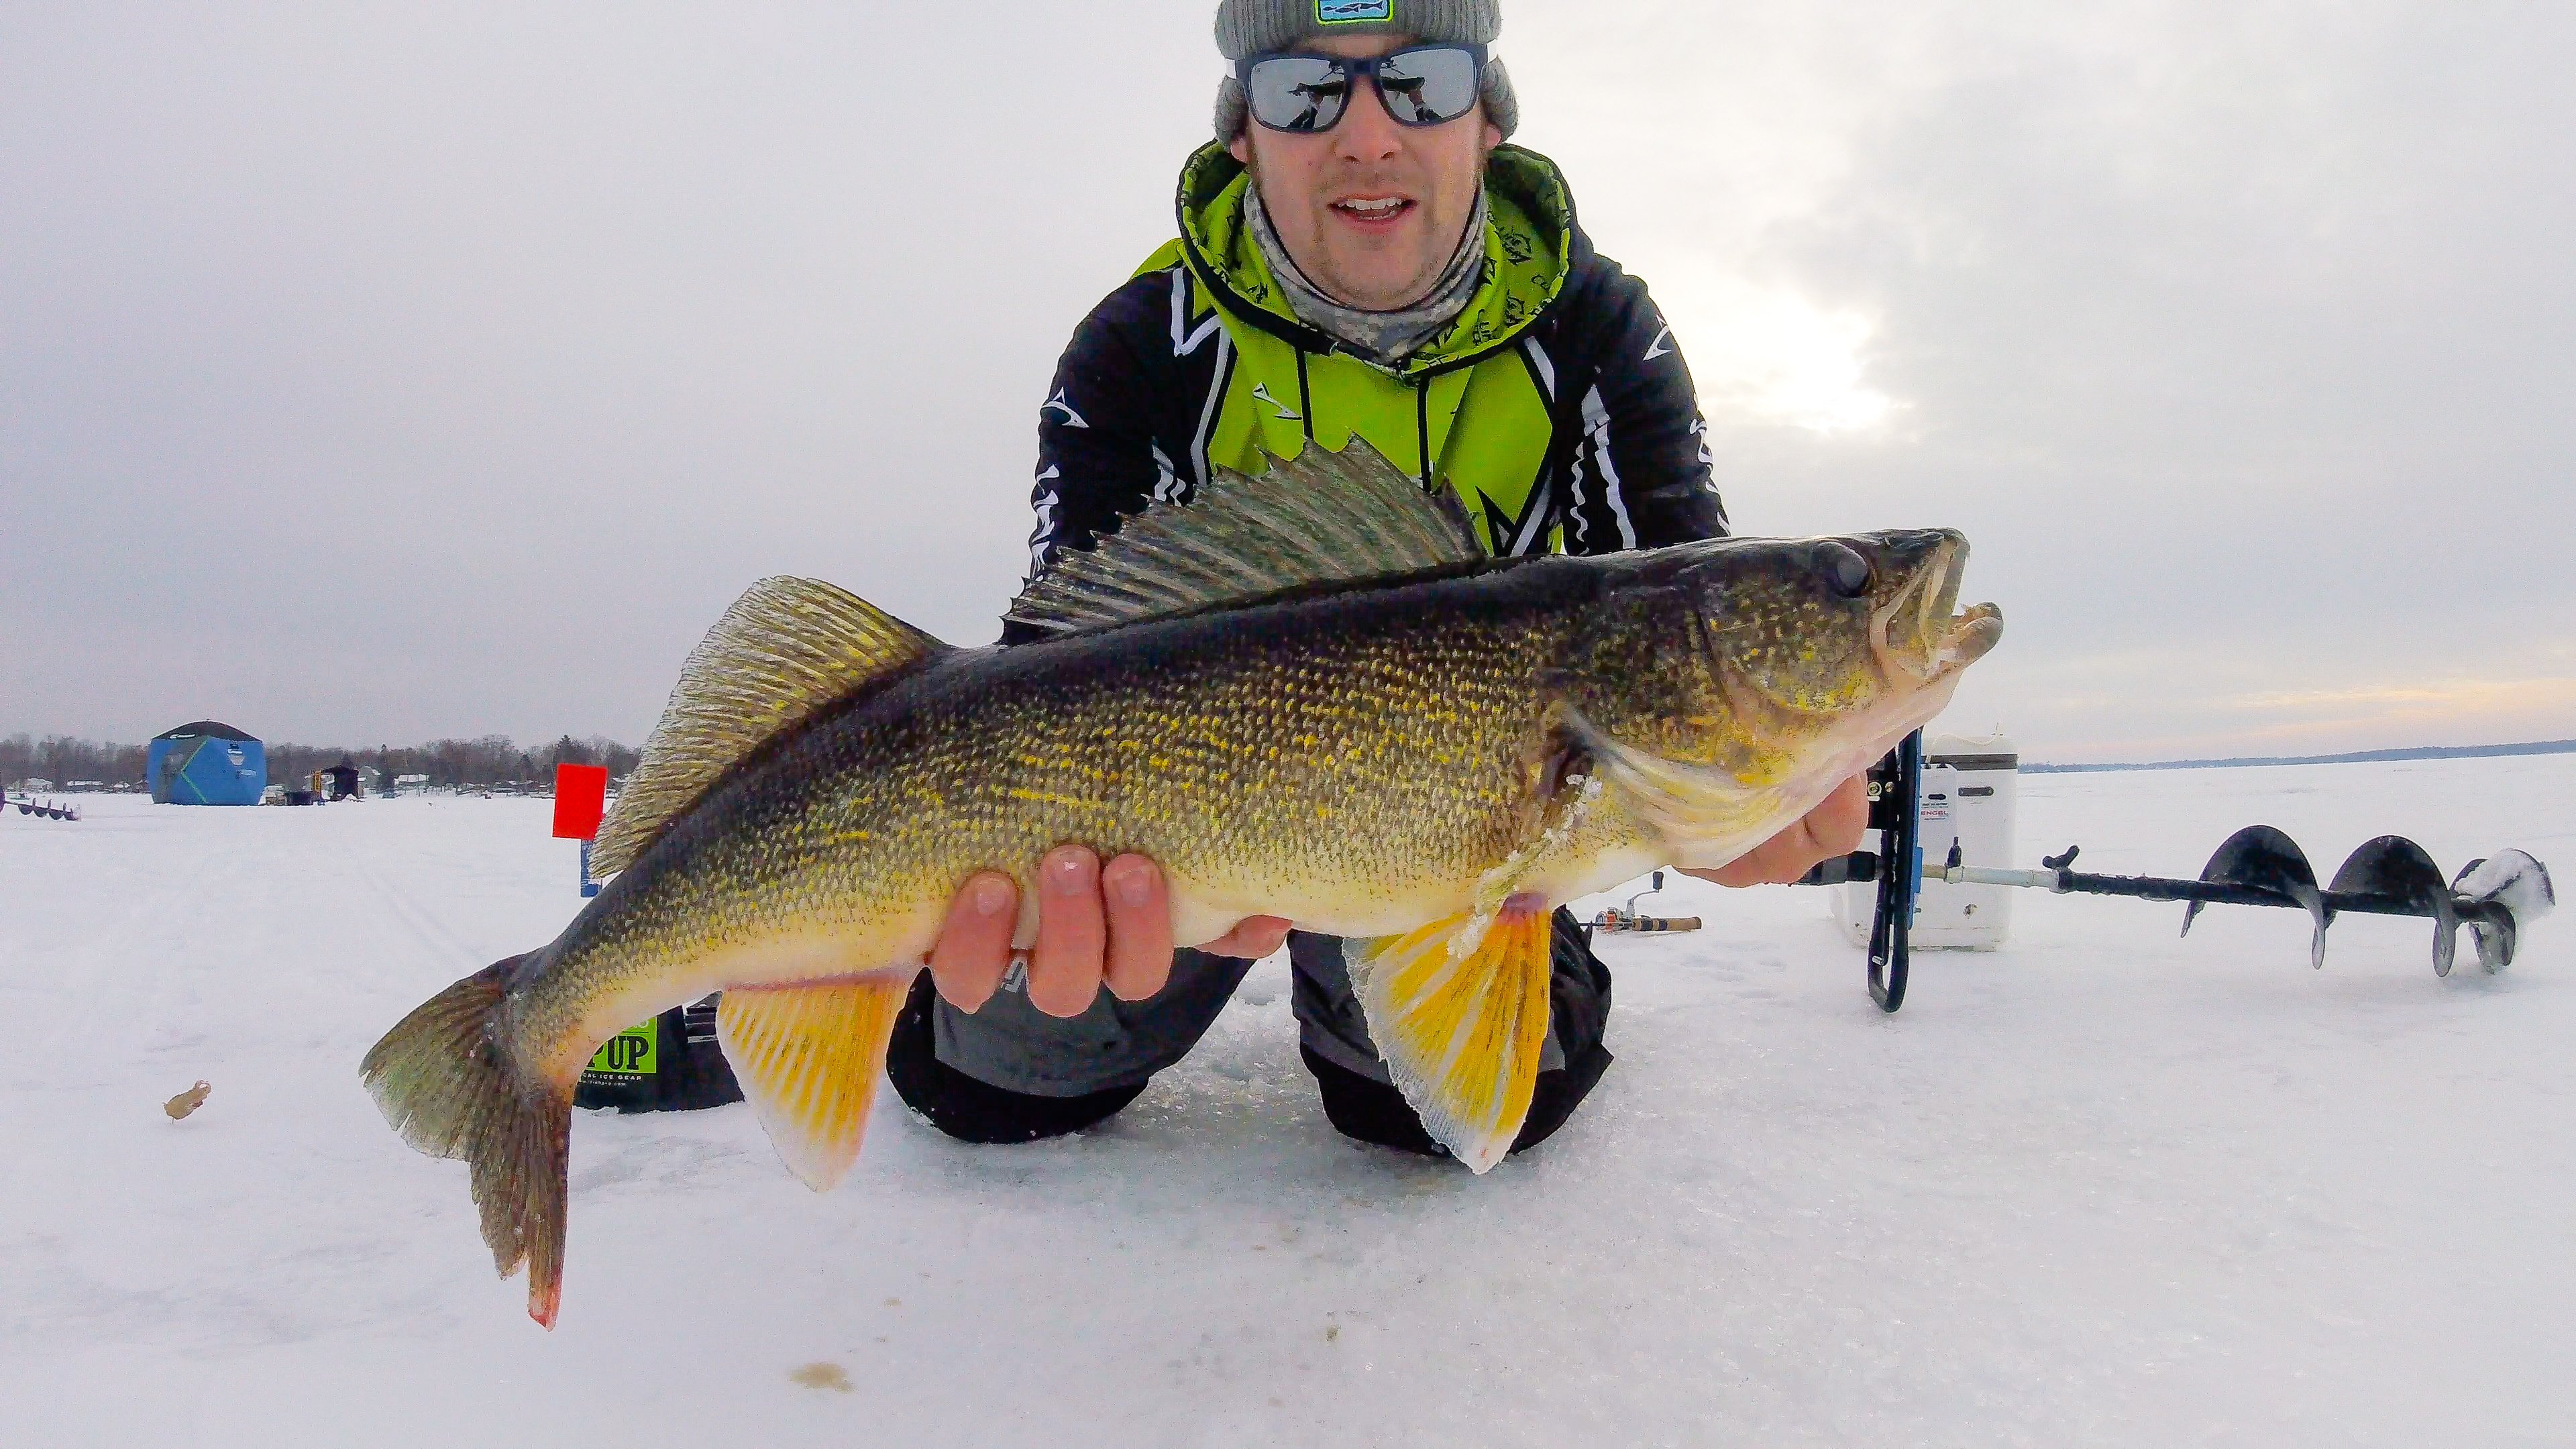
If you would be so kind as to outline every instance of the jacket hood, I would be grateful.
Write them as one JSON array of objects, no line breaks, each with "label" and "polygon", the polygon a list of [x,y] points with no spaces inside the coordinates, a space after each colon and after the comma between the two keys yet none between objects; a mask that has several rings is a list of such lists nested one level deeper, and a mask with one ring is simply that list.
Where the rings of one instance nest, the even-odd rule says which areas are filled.
[{"label": "jacket hood", "polygon": [[[1589,245],[1576,225],[1574,203],[1559,168],[1544,155],[1506,144],[1491,153],[1485,177],[1489,205],[1484,268],[1477,294],[1460,316],[1392,371],[1409,378],[1463,368],[1513,343],[1554,305]],[[1177,201],[1181,252],[1199,283],[1233,315],[1310,353],[1329,353],[1340,347],[1335,339],[1294,316],[1250,232],[1244,209],[1251,173],[1223,145],[1211,143],[1194,153],[1181,172]]]}]

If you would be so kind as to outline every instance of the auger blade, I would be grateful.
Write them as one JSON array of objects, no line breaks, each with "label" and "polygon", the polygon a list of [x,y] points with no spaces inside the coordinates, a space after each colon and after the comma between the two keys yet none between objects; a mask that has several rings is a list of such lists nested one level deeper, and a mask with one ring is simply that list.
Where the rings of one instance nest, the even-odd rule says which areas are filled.
[{"label": "auger blade", "polygon": [[2511,849],[2493,857],[2469,862],[2452,884],[2459,916],[2470,925],[2482,968],[2491,974],[2502,971],[2514,958],[2521,928],[2555,908],[2554,889],[2545,866],[2526,852]]},{"label": "auger blade", "polygon": [[2431,955],[2437,976],[2446,978],[2454,964],[2459,917],[2453,904],[2452,892],[2438,866],[2421,846],[2406,838],[2388,834],[2365,843],[2341,864],[2327,889],[2335,894],[2384,896],[2405,903],[2436,922]]},{"label": "auger blade", "polygon": [[[2322,968],[2326,931],[2331,917],[2321,897],[2313,868],[2298,845],[2279,829],[2258,824],[2240,830],[2223,842],[2200,874],[2202,882],[2226,884],[2264,892],[2308,911],[2314,926],[2311,951],[2311,967]],[[2204,902],[2194,901],[2187,906],[2182,931],[2186,936]]]}]

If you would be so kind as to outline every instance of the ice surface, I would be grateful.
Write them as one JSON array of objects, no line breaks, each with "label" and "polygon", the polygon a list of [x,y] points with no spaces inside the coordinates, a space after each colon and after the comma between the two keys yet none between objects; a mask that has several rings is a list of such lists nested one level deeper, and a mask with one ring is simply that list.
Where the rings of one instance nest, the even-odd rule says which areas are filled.
[{"label": "ice surface", "polygon": [[[2505,975],[2432,976],[2427,923],[2344,918],[2322,975],[2307,969],[2302,915],[2216,907],[2178,941],[2179,906],[2026,894],[2000,953],[1920,956],[1907,1010],[1882,1018],[1818,891],[1675,889],[1649,909],[1708,918],[1696,937],[1604,939],[1618,982],[1609,1077],[1558,1139],[1482,1178],[1338,1139],[1298,1062],[1281,965],[1263,964],[1207,1043],[1104,1131],[1037,1147],[968,1148],[920,1126],[887,1095],[860,1167],[836,1194],[811,1195],[778,1163],[745,1110],[576,1122],[570,1259],[561,1329],[538,1331],[477,1241],[462,1168],[405,1149],[356,1083],[356,1060],[378,1033],[449,979],[544,940],[576,910],[574,846],[550,839],[544,802],[418,798],[311,809],[187,809],[95,796],[78,826],[0,819],[0,1432],[10,1445],[1136,1444],[2540,1445],[2576,1441],[2576,1117],[2568,1090],[2576,974],[2552,920]],[[2412,834],[2446,869],[2509,846],[2576,859],[2576,757],[2025,778],[2020,863],[2080,841],[2088,868],[2188,874],[2238,825],[2278,824],[2324,866],[2374,834]],[[183,1123],[160,1106],[199,1077],[213,1094]]]}]

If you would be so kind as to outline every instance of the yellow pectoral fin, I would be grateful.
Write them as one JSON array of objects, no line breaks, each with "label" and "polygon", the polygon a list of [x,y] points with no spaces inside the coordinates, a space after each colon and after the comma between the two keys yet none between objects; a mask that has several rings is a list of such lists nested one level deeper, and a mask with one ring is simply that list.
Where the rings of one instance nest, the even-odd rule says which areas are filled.
[{"label": "yellow pectoral fin", "polygon": [[1527,1117],[1549,1019],[1551,920],[1548,911],[1506,911],[1474,940],[1475,917],[1458,915],[1399,936],[1345,942],[1345,959],[1371,1033],[1397,1087],[1433,1137],[1480,1175],[1504,1158]]},{"label": "yellow pectoral fin", "polygon": [[891,971],[849,981],[803,987],[726,989],[716,1014],[721,1045],[750,1103],[783,1161],[809,1187],[822,1192],[837,1184],[857,1158],[891,1031],[911,982],[910,972]]}]

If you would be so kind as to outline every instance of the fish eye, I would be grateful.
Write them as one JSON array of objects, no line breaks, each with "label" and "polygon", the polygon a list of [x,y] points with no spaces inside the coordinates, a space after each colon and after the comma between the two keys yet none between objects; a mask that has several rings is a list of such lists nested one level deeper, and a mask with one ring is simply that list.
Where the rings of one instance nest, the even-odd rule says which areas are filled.
[{"label": "fish eye", "polygon": [[1874,577],[1869,564],[1853,548],[1837,543],[1826,543],[1819,548],[1817,559],[1822,577],[1839,596],[1849,599],[1862,598],[1869,592]]}]

